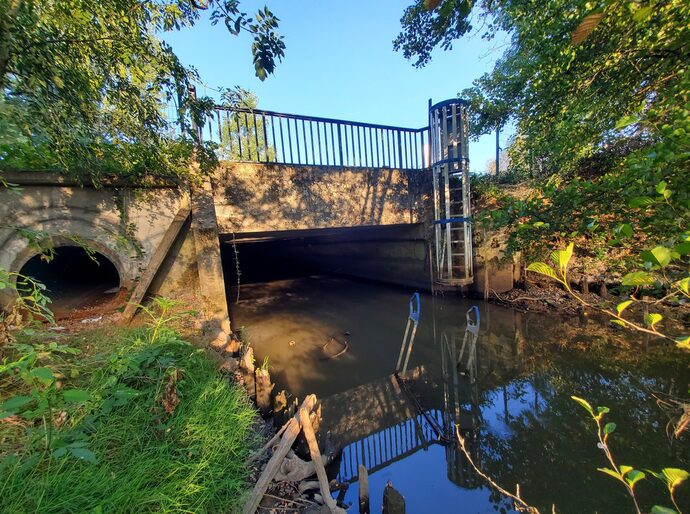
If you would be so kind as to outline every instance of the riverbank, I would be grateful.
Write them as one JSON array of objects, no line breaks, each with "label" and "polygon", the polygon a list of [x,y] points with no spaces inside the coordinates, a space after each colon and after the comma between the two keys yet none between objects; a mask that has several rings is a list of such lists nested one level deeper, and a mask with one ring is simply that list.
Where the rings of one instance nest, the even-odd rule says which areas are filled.
[{"label": "riverbank", "polygon": [[2,347],[3,364],[0,377],[0,430],[0,512],[158,512],[162,511],[233,512],[242,505],[251,471],[245,460],[263,441],[261,421],[243,389],[218,371],[217,363],[211,355],[182,339],[177,332],[165,326],[116,330],[110,325],[68,334],[46,330],[29,331],[11,345]]}]

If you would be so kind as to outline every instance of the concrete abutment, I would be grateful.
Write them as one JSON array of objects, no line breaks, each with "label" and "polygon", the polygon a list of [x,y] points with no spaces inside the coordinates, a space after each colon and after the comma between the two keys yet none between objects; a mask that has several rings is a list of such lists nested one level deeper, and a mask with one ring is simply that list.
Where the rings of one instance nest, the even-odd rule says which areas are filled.
[{"label": "concrete abutment", "polygon": [[[417,289],[429,289],[430,259],[428,243],[429,207],[429,186],[423,171],[278,165],[254,163],[225,163],[217,174],[192,196],[193,216],[183,224],[151,279],[148,293],[179,298],[196,307],[200,298],[207,316],[219,329],[228,331],[224,274],[230,273],[220,263],[233,239],[238,243],[240,259],[264,250],[330,273],[382,281]],[[173,185],[159,185],[143,189],[124,183],[107,184],[98,188],[49,173],[6,173],[4,179],[21,187],[20,195],[6,189],[0,192],[0,268],[16,273],[39,252],[18,229],[49,237],[57,248],[84,244],[106,258],[118,272],[120,288],[131,291],[151,264],[152,258],[189,193]],[[470,290],[480,296],[486,289],[483,282],[489,277],[489,288],[501,292],[512,287],[514,265],[501,259],[503,249],[500,236],[485,238],[475,235],[475,283]],[[9,291],[0,292],[0,301],[9,301]],[[484,260],[490,264],[488,275],[481,270]]]}]

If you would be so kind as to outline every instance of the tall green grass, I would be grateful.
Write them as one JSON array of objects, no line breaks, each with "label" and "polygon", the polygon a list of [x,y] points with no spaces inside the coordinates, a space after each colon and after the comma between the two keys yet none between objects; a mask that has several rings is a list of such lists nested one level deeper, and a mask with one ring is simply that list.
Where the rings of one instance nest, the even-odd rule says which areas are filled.
[{"label": "tall green grass", "polygon": [[[215,366],[201,350],[179,340],[173,332],[166,331],[151,341],[145,330],[114,339],[117,350],[79,357],[59,363],[65,369],[76,366],[79,375],[69,384],[88,390],[92,399],[70,415],[68,426],[60,428],[65,433],[82,434],[98,461],[95,465],[69,456],[56,458],[32,442],[36,429],[28,426],[20,436],[24,444],[21,451],[3,455],[0,461],[0,512],[14,513],[207,512],[232,512],[238,508],[247,485],[248,470],[244,464],[248,455],[258,443],[253,426],[255,413],[242,390],[217,373]],[[182,379],[176,384],[180,402],[173,414],[166,414],[158,404],[172,370],[181,370]],[[138,391],[123,405],[112,405],[113,391],[123,387]]]}]

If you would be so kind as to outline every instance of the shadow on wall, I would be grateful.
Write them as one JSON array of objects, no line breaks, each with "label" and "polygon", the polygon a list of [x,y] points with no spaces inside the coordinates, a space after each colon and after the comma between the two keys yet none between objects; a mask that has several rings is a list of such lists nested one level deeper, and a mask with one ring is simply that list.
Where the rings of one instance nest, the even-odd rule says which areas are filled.
[{"label": "shadow on wall", "polygon": [[352,169],[305,167],[250,163],[234,163],[226,165],[217,181],[216,207],[221,231],[248,232],[266,230],[279,230],[407,223],[414,222],[408,176],[406,172],[390,169]]}]

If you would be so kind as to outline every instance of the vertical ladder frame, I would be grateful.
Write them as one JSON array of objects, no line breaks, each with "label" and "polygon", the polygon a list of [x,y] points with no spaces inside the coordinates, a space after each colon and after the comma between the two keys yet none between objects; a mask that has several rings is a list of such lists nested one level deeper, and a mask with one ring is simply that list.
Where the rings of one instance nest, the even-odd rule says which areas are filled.
[{"label": "vertical ladder frame", "polygon": [[459,99],[451,99],[429,106],[430,163],[432,176],[434,226],[435,282],[449,286],[464,286],[473,283],[472,235],[469,172],[467,102]]}]

